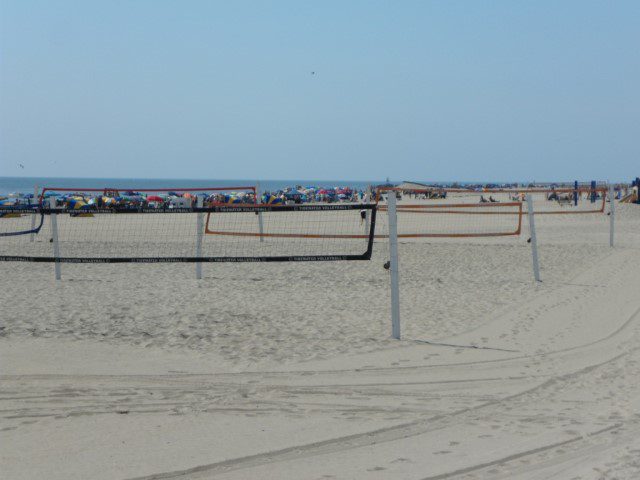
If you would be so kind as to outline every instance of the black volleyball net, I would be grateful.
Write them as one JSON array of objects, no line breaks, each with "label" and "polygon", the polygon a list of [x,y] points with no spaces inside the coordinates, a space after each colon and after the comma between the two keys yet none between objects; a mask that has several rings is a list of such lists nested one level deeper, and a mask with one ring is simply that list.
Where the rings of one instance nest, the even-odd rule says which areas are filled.
[{"label": "black volleyball net", "polygon": [[32,208],[0,208],[0,261],[90,263],[218,262],[322,261],[367,260],[371,257],[376,221],[376,206],[372,204],[332,204],[279,206],[242,204],[181,208],[173,206],[112,206],[108,208],[92,208],[44,207],[44,203]]}]

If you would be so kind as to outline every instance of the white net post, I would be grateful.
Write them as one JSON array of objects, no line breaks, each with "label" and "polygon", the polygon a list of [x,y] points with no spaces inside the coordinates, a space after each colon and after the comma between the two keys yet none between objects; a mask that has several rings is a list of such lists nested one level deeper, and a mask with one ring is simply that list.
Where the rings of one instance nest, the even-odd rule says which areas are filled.
[{"label": "white net post", "polygon": [[392,328],[392,337],[399,340],[401,335],[400,328],[400,308],[399,285],[398,251],[397,234],[396,196],[394,191],[388,191],[388,217],[389,239],[390,264],[389,268],[391,277],[391,306]]},{"label": "white net post", "polygon": [[[368,235],[369,233],[370,218],[371,212],[370,210],[366,210],[365,214],[364,229],[364,235]],[[368,188],[365,193],[363,197],[363,203],[367,204],[370,200],[370,189]]]},{"label": "white net post", "polygon": [[[55,274],[55,280],[61,280],[61,267],[60,262],[56,259],[60,258],[59,243],[57,221],[57,217],[56,213],[51,213],[50,217],[53,248],[53,253],[56,260],[54,264]],[[56,198],[52,196],[49,201],[49,205],[51,209],[56,209]]]},{"label": "white net post", "polygon": [[538,256],[537,241],[535,226],[534,210],[533,205],[533,199],[531,194],[527,194],[526,197],[528,211],[528,215],[530,232],[530,240],[532,252],[533,269],[535,281],[540,282],[541,280],[540,276]]},{"label": "white net post", "polygon": [[[197,215],[196,246],[196,257],[202,257],[202,248],[204,229],[204,212],[198,212]],[[202,279],[202,262],[196,262],[195,268],[196,274],[196,279]],[[203,207],[203,197],[198,194],[196,205],[199,209]]]},{"label": "white net post", "polygon": [[[38,187],[37,184],[34,188],[34,193],[33,202],[37,202],[38,196]],[[35,230],[36,215],[34,214],[31,219],[31,231],[33,232],[34,228]],[[31,232],[30,237],[30,241],[32,244],[35,240],[35,234]]]},{"label": "white net post", "polygon": [[[259,241],[262,242],[264,241],[264,236],[263,219],[262,212],[258,212],[258,224],[260,237],[259,235]],[[262,193],[260,188],[259,183],[256,183],[255,198],[255,202],[256,204],[260,204],[262,200]]]},{"label": "white net post", "polygon": [[615,217],[615,201],[614,188],[613,184],[610,184],[608,193],[609,197],[610,211],[609,213],[610,217],[610,247],[614,247],[614,239]]}]

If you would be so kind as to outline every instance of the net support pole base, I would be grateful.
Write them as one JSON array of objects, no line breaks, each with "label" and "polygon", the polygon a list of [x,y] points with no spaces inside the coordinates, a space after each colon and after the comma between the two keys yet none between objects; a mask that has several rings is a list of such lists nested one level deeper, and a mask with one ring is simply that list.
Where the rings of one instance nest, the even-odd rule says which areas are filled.
[{"label": "net support pole base", "polygon": [[391,302],[392,337],[399,340],[401,339],[400,317],[399,273],[398,258],[396,201],[395,192],[390,192],[388,196],[388,214],[389,236],[390,266]]},{"label": "net support pole base", "polygon": [[531,194],[527,194],[526,199],[527,203],[529,224],[530,232],[530,240],[532,252],[532,258],[533,266],[534,278],[536,282],[541,282],[539,266],[538,253],[536,232],[535,227],[535,223],[533,203],[533,199]]}]

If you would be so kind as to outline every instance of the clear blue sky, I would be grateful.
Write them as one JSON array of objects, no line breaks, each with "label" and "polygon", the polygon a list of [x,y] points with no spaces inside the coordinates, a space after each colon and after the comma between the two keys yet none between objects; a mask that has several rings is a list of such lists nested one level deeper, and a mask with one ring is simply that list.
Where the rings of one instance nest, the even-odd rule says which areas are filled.
[{"label": "clear blue sky", "polygon": [[0,7],[0,176],[30,176],[305,179],[480,180],[628,179],[640,174],[640,1],[365,1],[249,1],[54,1],[2,0]]}]

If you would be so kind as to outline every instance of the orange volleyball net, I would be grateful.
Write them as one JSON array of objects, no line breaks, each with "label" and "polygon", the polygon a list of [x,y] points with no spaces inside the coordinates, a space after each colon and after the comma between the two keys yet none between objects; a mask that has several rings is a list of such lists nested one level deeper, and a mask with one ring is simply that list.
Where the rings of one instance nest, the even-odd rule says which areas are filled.
[{"label": "orange volleyball net", "polygon": [[[419,202],[419,208],[427,208],[431,205],[475,204],[479,205],[492,204],[503,204],[515,202],[524,202],[528,194],[532,197],[535,215],[581,214],[604,213],[607,200],[607,189],[603,187],[592,188],[586,187],[574,188],[532,188],[510,189],[486,189],[478,190],[431,187],[417,190],[409,190],[393,188],[378,188],[377,195],[378,201],[385,196],[385,192],[394,191],[401,197],[397,208],[408,208],[402,204],[410,201]],[[523,214],[527,214],[526,207]]]},{"label": "orange volleyball net", "polygon": [[[378,207],[381,212],[387,212],[386,195],[395,194],[399,198],[396,206],[398,238],[460,238],[514,236],[520,235],[522,228],[523,204],[519,201],[478,203],[437,201],[403,197],[398,190],[384,189],[378,189]],[[387,237],[386,215],[381,215],[378,224],[376,238]]]},{"label": "orange volleyball net", "polygon": [[370,257],[376,223],[376,204],[364,204],[341,203],[332,204],[272,205],[263,204],[222,208],[208,212],[205,223],[205,234],[213,237],[210,241],[239,257],[244,252],[290,252],[298,256],[340,256],[346,259],[364,259]]},{"label": "orange volleyball net", "polygon": [[[394,187],[379,187],[373,196],[380,213],[374,239],[388,238],[387,199],[391,193],[397,196],[397,225],[399,238],[472,238],[517,236],[521,234],[523,215],[528,214],[524,202],[527,195],[532,197],[535,215],[603,213],[605,209],[607,193],[606,189],[582,187],[575,189],[564,188],[488,189],[479,190],[443,188],[437,187],[407,190]],[[242,219],[222,216],[211,213],[207,216],[205,230],[207,234],[225,237],[254,237],[263,242],[269,239],[271,243],[282,242],[277,239],[338,240],[368,239],[370,235],[368,228],[371,212],[356,204],[343,203],[328,208],[346,209],[342,214],[310,215],[311,210],[286,216],[273,215],[273,211],[261,211],[259,223],[253,215],[245,215]],[[319,207],[324,204],[308,204],[309,208]],[[286,224],[275,220],[286,219]],[[360,217],[356,211],[362,208]],[[259,209],[266,205],[255,205]],[[351,219],[345,222],[342,217]],[[272,210],[280,207],[270,206]]]}]

